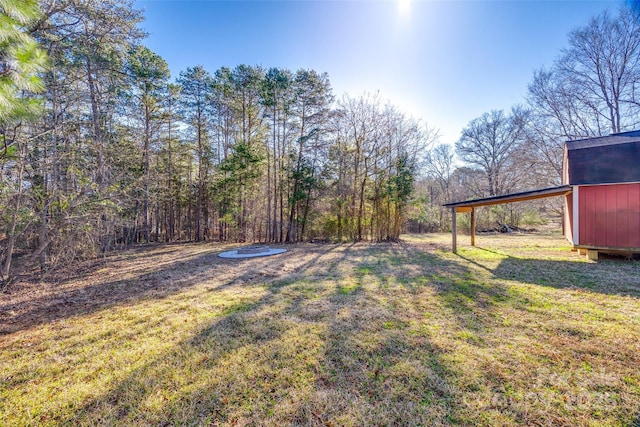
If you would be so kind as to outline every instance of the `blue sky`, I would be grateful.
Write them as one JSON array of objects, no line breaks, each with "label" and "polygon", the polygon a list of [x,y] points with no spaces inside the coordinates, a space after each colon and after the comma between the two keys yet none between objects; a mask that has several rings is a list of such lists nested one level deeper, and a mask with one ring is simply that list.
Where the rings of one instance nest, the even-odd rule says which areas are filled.
[{"label": "blue sky", "polygon": [[509,109],[523,100],[534,70],[551,64],[566,44],[568,33],[578,26],[586,25],[590,17],[608,8],[614,11],[621,3],[617,1],[477,1],[376,0],[219,1],[137,0],[134,5],[145,10],[146,21],[141,26],[150,34],[145,45],[166,59],[175,78],[181,70],[201,64],[212,73],[222,66],[234,67],[243,64],[281,67],[290,69],[309,68],[328,73],[336,96],[379,92],[382,99],[389,101],[410,116],[423,119],[432,127],[440,128],[441,142],[452,143],[457,140],[463,127],[471,120],[492,109]]}]

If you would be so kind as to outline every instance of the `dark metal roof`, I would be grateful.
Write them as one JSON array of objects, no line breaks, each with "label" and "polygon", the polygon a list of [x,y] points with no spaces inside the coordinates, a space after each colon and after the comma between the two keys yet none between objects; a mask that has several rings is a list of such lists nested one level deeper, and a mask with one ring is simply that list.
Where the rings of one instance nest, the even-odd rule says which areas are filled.
[{"label": "dark metal roof", "polygon": [[510,194],[491,197],[444,204],[445,207],[465,208],[476,207],[514,202],[564,195],[568,194],[572,192],[572,187],[568,185],[563,185],[565,186],[554,187]]},{"label": "dark metal roof", "polygon": [[640,142],[640,130],[634,130],[634,131],[612,134],[611,135],[591,138],[569,141],[566,142],[567,149],[570,150],[614,145],[635,142]]},{"label": "dark metal roof", "polygon": [[619,183],[640,182],[640,130],[630,131],[606,136],[567,142],[567,158],[568,184],[575,185],[590,185]]}]

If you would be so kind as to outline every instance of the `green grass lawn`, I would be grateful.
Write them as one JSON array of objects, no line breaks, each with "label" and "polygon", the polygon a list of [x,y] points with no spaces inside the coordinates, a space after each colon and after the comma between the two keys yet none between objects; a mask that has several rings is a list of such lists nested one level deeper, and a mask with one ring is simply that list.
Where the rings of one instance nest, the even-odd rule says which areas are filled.
[{"label": "green grass lawn", "polygon": [[249,260],[221,260],[215,254],[229,246],[207,244],[158,246],[134,250],[77,268],[71,278],[49,276],[43,282],[16,284],[0,300],[0,425],[183,425],[260,426],[302,425],[319,426],[419,425],[640,426],[640,261],[589,261],[575,253],[561,237],[552,235],[477,236],[477,247],[461,246],[457,256],[445,249],[449,235],[411,235],[399,244],[293,245],[285,255]]}]

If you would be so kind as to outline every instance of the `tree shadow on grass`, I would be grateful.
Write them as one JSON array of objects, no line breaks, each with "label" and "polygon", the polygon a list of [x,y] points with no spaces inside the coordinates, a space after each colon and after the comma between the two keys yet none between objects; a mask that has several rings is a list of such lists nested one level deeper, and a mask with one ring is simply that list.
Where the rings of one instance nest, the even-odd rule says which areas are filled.
[{"label": "tree shadow on grass", "polygon": [[[229,410],[231,406],[239,409],[235,413],[244,414],[243,405],[249,405],[253,395],[263,392],[253,385],[259,379],[245,374],[245,368],[233,358],[244,358],[248,364],[255,361],[251,359],[257,351],[263,353],[279,339],[284,331],[283,325],[276,320],[263,318],[256,313],[264,304],[268,304],[271,298],[266,298],[248,307],[238,307],[239,311],[216,319],[194,336],[186,338],[166,352],[155,357],[129,372],[126,377],[109,386],[109,391],[86,402],[81,407],[74,410],[70,418],[61,420],[64,424],[149,425],[208,425],[217,423],[238,421]],[[255,373],[260,367],[254,364],[249,371]],[[227,366],[229,370],[221,370],[219,366]],[[235,353],[244,355],[234,357]]]},{"label": "tree shadow on grass", "polygon": [[468,321],[466,312],[473,303],[465,299],[460,301],[453,295],[477,291],[468,287],[461,289],[451,287],[451,277],[466,276],[470,270],[457,263],[407,245],[394,244],[380,247],[353,265],[358,286],[339,286],[330,300],[331,310],[334,314],[328,322],[322,368],[316,378],[314,391],[299,408],[295,418],[311,425],[454,425],[465,405],[455,386],[456,378],[455,367],[441,359],[442,353],[432,342],[431,336],[419,327],[425,318],[424,300],[434,294],[450,306],[455,322],[466,325]]},{"label": "tree shadow on grass", "polygon": [[[109,391],[84,402],[69,418],[56,420],[65,423],[188,425],[224,424],[255,425],[339,425],[346,424],[411,425],[448,424],[457,405],[448,383],[447,370],[426,337],[416,337],[406,333],[407,321],[398,309],[380,307],[377,297],[366,286],[340,287],[341,281],[349,279],[349,270],[361,267],[351,259],[361,254],[361,248],[347,248],[337,256],[326,258],[320,254],[299,267],[310,274],[291,274],[267,286],[266,293],[260,298],[229,307],[219,316],[163,353],[154,357],[108,387]],[[231,287],[242,285],[235,279]]]},{"label": "tree shadow on grass", "polygon": [[[424,252],[410,246],[406,248],[407,254],[407,264],[416,267],[413,273],[402,277],[401,283],[412,292],[419,292],[426,287],[435,290],[437,297],[449,311],[451,320],[455,320],[459,327],[481,332],[484,320],[496,302],[502,302],[510,298],[506,287],[499,283],[486,281],[479,277],[477,272],[462,264],[438,255],[434,253]],[[485,267],[472,261],[470,262],[476,266]]]},{"label": "tree shadow on grass", "polygon": [[13,279],[7,288],[3,289],[3,294],[13,294],[40,288],[44,285],[51,287],[63,287],[75,281],[83,279],[114,265],[131,263],[140,264],[140,272],[147,272],[158,266],[145,267],[145,260],[152,260],[166,255],[171,257],[172,262],[185,261],[194,257],[193,252],[202,252],[203,247],[205,251],[211,248],[211,242],[171,242],[169,243],[153,243],[136,245],[112,252],[108,252],[90,259],[73,261],[69,263],[57,265],[46,271],[32,270],[23,273]]},{"label": "tree shadow on grass", "polygon": [[640,263],[636,262],[602,261],[597,263],[519,258],[509,256],[499,263],[497,267],[491,271],[494,276],[501,279],[511,280],[559,289],[580,289],[610,295],[616,295],[640,297]]},{"label": "tree shadow on grass", "polygon": [[[86,282],[45,292],[40,296],[27,295],[14,301],[0,297],[0,336],[13,333],[35,326],[60,320],[92,313],[105,308],[133,304],[146,299],[161,299],[208,281],[222,281],[227,286],[242,283],[271,282],[287,276],[287,270],[300,271],[306,269],[306,263],[297,258],[295,245],[286,253],[271,257],[265,257],[236,260],[226,260],[218,257],[219,249],[215,248],[192,256],[181,256],[180,252],[168,260],[160,260],[155,253],[150,256],[132,257],[132,261],[142,264],[129,278],[113,280],[114,273],[102,279],[95,271],[91,271],[82,279]],[[311,250],[312,256],[315,250],[318,254],[328,249],[320,247]],[[220,284],[212,284],[214,288],[219,288]],[[104,268],[110,269],[108,262]],[[335,246],[327,248],[333,251]]]},{"label": "tree shadow on grass", "polygon": [[[433,335],[422,331],[412,323],[425,321],[424,300],[445,308],[447,329],[442,334],[465,333],[472,347],[487,347],[482,341],[485,329],[492,327],[491,311],[494,305],[509,297],[503,284],[479,280],[468,266],[454,260],[399,245],[379,246],[354,245],[323,247],[303,261],[292,258],[281,258],[274,264],[245,263],[211,287],[207,292],[242,289],[245,284],[264,285],[264,293],[230,305],[160,353],[154,355],[108,385],[106,392],[79,402],[59,422],[65,424],[205,425],[209,424],[270,425],[430,425],[471,424],[482,419],[465,400],[467,391],[461,388],[458,365],[443,352],[455,352],[457,347],[444,349],[435,344]],[[203,265],[202,270],[189,272],[189,280],[200,282],[209,278]],[[206,265],[208,258],[204,254],[199,260]],[[140,292],[141,298],[158,298]]]},{"label": "tree shadow on grass", "polygon": [[[109,392],[92,399],[73,411],[71,418],[57,421],[72,424],[167,424],[205,425],[223,422],[234,423],[257,412],[266,415],[282,394],[278,383],[293,381],[298,374],[282,363],[288,360],[298,360],[306,343],[289,336],[298,328],[300,320],[291,318],[299,309],[300,301],[289,297],[301,271],[312,271],[318,268],[323,269],[321,259],[326,256],[333,259],[332,248],[323,248],[297,265],[294,271],[267,285],[266,293],[258,299],[240,302],[228,307],[213,320],[198,328],[196,333],[182,339],[168,350],[146,362],[109,386]],[[257,273],[253,270],[238,276],[209,291],[218,292],[231,288],[242,288],[246,283],[245,278]],[[285,352],[281,344],[291,339],[295,341]],[[315,349],[308,349],[307,353],[318,353]]]},{"label": "tree shadow on grass", "polygon": [[[602,372],[618,371],[616,375],[625,376],[631,381],[637,381],[637,376],[629,366],[636,358],[635,345],[625,345],[624,340],[618,341],[609,327],[617,328],[626,321],[616,317],[630,315],[619,308],[619,299],[609,305],[609,298],[587,296],[586,293],[640,297],[640,264],[632,262],[605,262],[591,263],[581,261],[528,258],[519,258],[480,248],[476,249],[501,256],[500,258],[477,256],[458,256],[487,277],[487,282],[500,282],[508,292],[504,297],[504,318],[512,327],[505,328],[498,324],[498,331],[508,331],[510,341],[527,343],[532,352],[526,355],[516,348],[507,350],[537,369],[531,369],[531,378],[523,381],[531,387],[528,391],[517,379],[511,384],[504,384],[499,390],[511,386],[523,391],[523,403],[508,398],[503,391],[496,392],[497,404],[504,413],[511,411],[519,423],[527,424],[533,415],[541,419],[558,416],[558,410],[540,417],[540,403],[563,407],[565,413],[559,416],[567,424],[580,418],[607,419],[621,425],[630,425],[632,417],[629,405],[625,408],[626,414],[620,414],[623,404],[605,403],[597,387],[605,387]],[[638,395],[629,385],[620,385],[606,392],[615,395]],[[561,292],[536,292],[537,286],[561,290],[586,291],[563,298]],[[545,385],[551,377],[562,394],[550,393]],[[629,333],[633,336],[636,331],[631,320]],[[574,383],[585,384],[580,389]]]},{"label": "tree shadow on grass", "polygon": [[375,298],[362,288],[349,294],[339,291],[330,299],[336,315],[329,321],[321,372],[317,375],[314,390],[305,403],[298,408],[297,418],[310,421],[312,425],[440,425],[448,423],[456,409],[456,400],[449,385],[448,371],[440,361],[438,354],[427,339],[419,339],[407,333],[408,325],[403,314],[390,308],[381,307]]},{"label": "tree shadow on grass", "polygon": [[[494,269],[469,257],[463,259],[467,262],[460,263],[451,258],[427,252],[420,253],[409,247],[405,256],[396,256],[391,250],[366,263],[361,271],[384,277],[386,271],[393,271],[394,267],[402,265],[405,273],[400,276],[400,283],[418,297],[422,291],[433,291],[449,316],[435,321],[443,321],[442,334],[450,335],[445,345],[455,348],[454,363],[450,357],[443,358],[438,349],[430,349],[431,341],[427,338],[421,353],[431,358],[425,365],[430,366],[436,375],[425,373],[422,377],[436,379],[431,383],[422,383],[422,390],[438,390],[438,385],[444,385],[447,394],[426,396],[426,400],[431,402],[430,410],[446,407],[446,411],[432,412],[433,419],[419,419],[424,424],[453,422],[463,424],[491,424],[491,419],[526,425],[536,419],[549,421],[560,414],[541,412],[535,401],[526,401],[522,404],[509,404],[509,390],[518,390],[526,395],[527,378],[511,374],[522,369],[518,357],[528,358],[516,348],[510,349],[509,342],[535,340],[541,336],[535,325],[529,328],[526,324],[512,328],[504,325],[505,316],[518,316],[518,311],[527,312],[518,295],[511,292],[511,286],[499,279],[511,278],[526,283],[537,283],[560,288],[579,287],[579,283],[567,284],[562,281],[562,274],[582,275],[587,279],[594,280],[594,291],[636,296],[640,276],[637,272],[638,263],[627,263],[619,270],[619,264],[603,262],[599,264],[565,261],[527,260],[509,257],[498,262]],[[393,366],[393,354],[384,350],[384,339],[375,354],[382,357],[383,367]],[[393,328],[407,320],[397,310],[391,312],[390,318],[382,321]],[[404,335],[400,334],[404,356],[412,346]],[[494,349],[494,344],[513,354],[516,358],[504,357]],[[547,369],[545,360],[531,361],[532,365]],[[339,336],[336,341],[342,345],[350,339]],[[548,367],[551,372],[563,372],[562,368]],[[467,353],[471,360],[469,365],[462,359]],[[399,417],[388,424],[403,424]],[[390,285],[380,280],[381,290]],[[550,271],[560,276],[549,279]],[[475,394],[481,387],[489,390]],[[384,407],[385,400],[375,402]],[[565,421],[570,420],[572,415],[565,415]],[[402,403],[395,402],[395,407],[401,407]],[[559,350],[563,354],[573,350]],[[345,352],[337,351],[338,357]],[[422,308],[416,305],[415,312]],[[474,396],[480,396],[476,402]]]}]

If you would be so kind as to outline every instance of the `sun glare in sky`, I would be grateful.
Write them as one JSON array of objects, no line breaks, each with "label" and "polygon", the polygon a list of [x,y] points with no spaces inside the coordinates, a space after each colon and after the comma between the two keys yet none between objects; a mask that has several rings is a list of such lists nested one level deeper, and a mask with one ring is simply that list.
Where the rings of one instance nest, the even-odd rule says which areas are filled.
[{"label": "sun glare in sky", "polygon": [[550,65],[567,42],[567,34],[574,28],[588,23],[589,18],[608,8],[614,11],[623,0],[591,1],[396,0],[324,1],[320,0],[298,1],[200,1],[136,0],[136,6],[146,9],[145,20],[141,25],[150,35],[145,44],[168,62],[174,78],[187,68],[202,64],[211,74],[223,66],[233,68],[240,64],[259,65],[264,68],[311,69],[329,74],[334,93],[339,100],[346,93],[354,97],[366,92],[377,93],[411,117],[423,118],[431,126],[441,129],[442,143],[454,143],[470,120],[494,109],[505,109],[522,102],[535,69]]},{"label": "sun glare in sky", "polygon": [[410,11],[411,5],[411,0],[398,0],[398,11],[399,15],[404,16],[408,15]]}]

